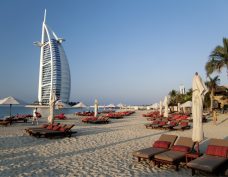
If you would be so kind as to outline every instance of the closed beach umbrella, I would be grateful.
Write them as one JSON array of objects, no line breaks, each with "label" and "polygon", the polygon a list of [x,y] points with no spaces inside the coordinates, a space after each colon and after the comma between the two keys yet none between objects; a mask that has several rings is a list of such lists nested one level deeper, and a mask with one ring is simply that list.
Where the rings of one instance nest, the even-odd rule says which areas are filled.
[{"label": "closed beach umbrella", "polygon": [[50,114],[48,118],[48,122],[52,124],[54,121],[54,113],[56,98],[54,97],[56,97],[54,92],[51,93],[51,98],[49,104],[49,106]]},{"label": "closed beach umbrella", "polygon": [[162,106],[162,101],[160,101],[160,115],[162,115],[162,108],[163,104]]},{"label": "closed beach umbrella", "polygon": [[99,100],[95,99],[94,108],[94,117],[97,117],[98,113],[98,101]]},{"label": "closed beach umbrella", "polygon": [[11,109],[12,105],[16,105],[20,104],[20,101],[19,101],[13,97],[11,96],[9,97],[7,97],[1,100],[0,99],[0,104],[5,105],[10,105],[10,118],[11,116]]},{"label": "closed beach umbrella", "polygon": [[169,97],[165,96],[164,103],[165,110],[164,111],[164,117],[168,117],[168,98]]},{"label": "closed beach umbrella", "polygon": [[203,129],[202,121],[203,105],[204,97],[208,90],[198,73],[196,71],[194,78],[193,76],[192,87],[193,94],[192,97],[192,109],[193,127],[192,140],[197,143],[197,151],[199,151],[199,142],[203,140],[204,136]]},{"label": "closed beach umbrella", "polygon": [[181,109],[180,104],[180,103],[178,103],[178,112],[180,112],[180,107]]}]

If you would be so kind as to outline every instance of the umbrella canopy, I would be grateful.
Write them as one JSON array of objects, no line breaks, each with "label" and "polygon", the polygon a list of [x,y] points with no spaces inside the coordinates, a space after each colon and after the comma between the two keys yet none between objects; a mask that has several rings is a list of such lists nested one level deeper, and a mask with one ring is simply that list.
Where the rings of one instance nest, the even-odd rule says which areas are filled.
[{"label": "umbrella canopy", "polygon": [[73,108],[86,108],[87,107],[84,103],[80,102],[79,103],[73,106]]},{"label": "umbrella canopy", "polygon": [[58,100],[57,102],[56,100],[55,107],[57,109],[70,108],[71,108],[71,106],[65,103],[60,100]]},{"label": "umbrella canopy", "polygon": [[109,105],[104,106],[107,108],[113,108],[117,107],[113,104],[109,104]]},{"label": "umbrella canopy", "polygon": [[160,108],[159,107],[159,104],[158,103],[154,103],[151,107],[151,108],[156,109]]},{"label": "umbrella canopy", "polygon": [[98,113],[98,101],[99,100],[95,99],[94,108],[94,117],[97,117]]},{"label": "umbrella canopy", "polygon": [[6,98],[0,100],[0,104],[8,105],[13,104],[11,105],[16,104],[20,104],[20,101],[11,96],[10,97],[6,97]]},{"label": "umbrella canopy", "polygon": [[164,117],[168,117],[168,98],[169,97],[165,96],[164,103],[165,110],[164,113]]},{"label": "umbrella canopy", "polygon": [[116,105],[118,106],[117,107],[121,108],[121,107],[125,106],[121,103],[120,103]]},{"label": "umbrella canopy", "polygon": [[192,140],[195,142],[199,142],[203,140],[204,137],[203,132],[202,120],[203,106],[204,97],[208,90],[198,73],[197,72],[193,78],[192,85],[193,94],[192,97],[192,109],[193,127]]},{"label": "umbrella canopy", "polygon": [[180,105],[181,108],[190,107],[192,107],[192,101],[188,101]]},{"label": "umbrella canopy", "polygon": [[162,110],[163,104],[162,106],[162,101],[160,101],[160,115],[162,115]]},{"label": "umbrella canopy", "polygon": [[9,97],[7,97],[1,100],[0,99],[0,104],[5,105],[10,105],[10,118],[11,116],[11,109],[12,105],[16,105],[21,104],[20,101],[11,96]]}]

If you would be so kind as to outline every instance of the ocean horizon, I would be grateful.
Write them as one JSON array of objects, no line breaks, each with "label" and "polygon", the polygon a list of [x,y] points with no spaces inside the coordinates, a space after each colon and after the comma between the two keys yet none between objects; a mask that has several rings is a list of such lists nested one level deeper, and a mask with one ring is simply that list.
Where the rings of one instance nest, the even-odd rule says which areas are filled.
[{"label": "ocean horizon", "polygon": [[[33,114],[33,112],[34,108],[27,107],[19,105],[12,105],[11,111],[11,115],[24,114]],[[87,111],[93,111],[93,108],[65,108],[61,109],[55,109],[54,114],[61,114],[59,113],[71,114],[76,112]],[[5,116],[9,116],[10,114],[10,106],[8,105],[1,105],[0,108],[0,119],[4,118]],[[36,109],[41,113],[42,117],[47,117],[49,114],[49,108],[40,108]]]}]

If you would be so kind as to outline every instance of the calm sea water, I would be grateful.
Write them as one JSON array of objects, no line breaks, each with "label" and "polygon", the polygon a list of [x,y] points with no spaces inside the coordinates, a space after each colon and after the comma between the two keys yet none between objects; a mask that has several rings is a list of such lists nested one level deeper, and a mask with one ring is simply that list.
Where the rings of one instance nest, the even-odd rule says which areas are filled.
[{"label": "calm sea water", "polygon": [[[17,106],[13,105],[11,109],[11,113],[12,115],[21,114],[32,114],[33,112],[33,108],[29,108],[21,106]],[[91,108],[87,109],[83,108],[84,109],[73,108],[69,108],[71,109],[55,109],[55,114],[58,114],[62,113],[69,114],[77,112],[86,111],[90,111],[94,110]],[[5,116],[9,116],[10,114],[10,107],[5,105],[4,106],[0,106],[0,119],[4,117]],[[38,108],[38,112],[40,112],[42,116],[43,117],[47,117],[49,114],[49,109],[47,108]]]}]

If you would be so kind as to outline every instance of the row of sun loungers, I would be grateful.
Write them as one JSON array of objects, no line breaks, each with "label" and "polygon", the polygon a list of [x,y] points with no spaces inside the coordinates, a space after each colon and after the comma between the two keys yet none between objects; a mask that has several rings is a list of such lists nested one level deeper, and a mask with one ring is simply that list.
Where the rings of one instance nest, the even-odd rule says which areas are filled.
[{"label": "row of sun loungers", "polygon": [[188,168],[192,169],[192,175],[195,175],[195,171],[202,171],[207,173],[218,174],[223,168],[224,173],[228,175],[228,140],[216,139],[210,139],[209,144],[205,153],[201,157],[199,153],[197,158],[189,162],[185,161],[188,154],[195,153],[193,151],[194,147],[194,143],[191,138],[185,137],[179,137],[179,138],[175,135],[162,134],[158,140],[153,143],[152,147],[139,150],[133,152],[133,157],[137,158],[139,162],[142,160],[148,160],[149,162],[153,161],[152,162],[159,167],[163,164],[175,165],[176,172],[178,170],[181,162],[185,162]]},{"label": "row of sun loungers", "polygon": [[75,115],[82,116],[94,116],[94,112],[87,111],[85,112],[79,112],[75,113]]},{"label": "row of sun loungers", "polygon": [[13,116],[2,119],[0,119],[0,125],[7,126],[13,124],[11,123],[20,122],[28,122],[28,119],[34,116],[30,115],[31,114],[18,114],[15,116]]},{"label": "row of sun loungers", "polygon": [[125,111],[123,112],[118,112],[105,114],[104,116],[100,116],[96,117],[92,116],[88,117],[82,119],[82,122],[87,123],[92,123],[96,124],[109,123],[109,119],[113,118],[115,119],[119,119],[125,117],[123,116],[128,116],[134,113],[134,111]]},{"label": "row of sun loungers", "polygon": [[166,117],[168,118],[158,115],[160,116],[147,117],[148,122],[149,121],[152,121],[160,118],[161,119],[162,118],[170,120],[169,121],[173,120],[177,121],[186,120],[190,120],[190,117],[186,115],[172,114],[170,115],[168,116],[170,117]]},{"label": "row of sun loungers", "polygon": [[56,119],[58,119],[63,120],[68,118],[63,114],[65,113],[60,113],[62,114],[59,114],[53,117]]},{"label": "row of sun loungers", "polygon": [[24,130],[29,134],[29,135],[40,138],[41,137],[49,138],[58,137],[71,137],[73,133],[77,133],[71,130],[74,126],[74,124],[67,125],[65,124],[53,123],[55,124],[44,124],[39,127],[30,127]]},{"label": "row of sun loungers", "polygon": [[169,121],[166,119],[157,119],[159,120],[155,120],[151,123],[145,124],[146,128],[156,129],[160,129],[177,130],[182,130],[189,129],[190,127],[189,122],[188,120],[178,121]]},{"label": "row of sun loungers", "polygon": [[109,118],[104,116],[98,117],[92,117],[94,116],[90,117],[84,118],[83,117],[82,122],[87,123],[100,124],[105,123],[109,123]]},{"label": "row of sun loungers", "polygon": [[5,120],[0,120],[0,125],[5,126],[7,126],[11,124],[11,121]]},{"label": "row of sun loungers", "polygon": [[120,119],[124,117],[124,116],[128,116],[136,112],[134,111],[122,111],[124,112],[119,112],[109,113],[104,116],[106,116],[110,118],[116,119]]},{"label": "row of sun loungers", "polygon": [[162,115],[159,115],[161,114],[157,111],[152,111],[154,112],[150,112],[142,115],[144,117],[162,117]]},{"label": "row of sun loungers", "polygon": [[[190,115],[184,114],[180,114],[176,113],[174,114],[170,114],[168,118],[165,119],[168,119],[170,121],[176,121],[189,120],[191,123],[192,119],[190,119]],[[146,114],[141,115],[144,117],[148,117],[147,118],[148,121],[152,121],[160,118],[164,118],[162,114],[161,116],[160,113],[156,111],[152,112],[150,112]],[[206,114],[202,116],[202,120],[203,124],[205,122],[207,122],[208,118],[210,115],[211,114]]]}]

